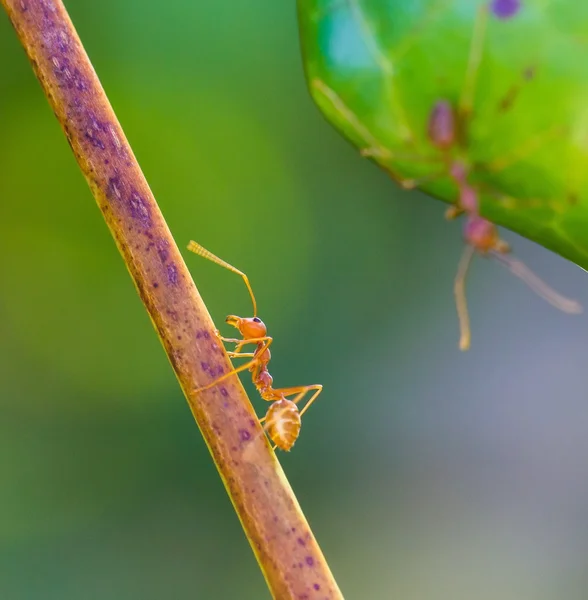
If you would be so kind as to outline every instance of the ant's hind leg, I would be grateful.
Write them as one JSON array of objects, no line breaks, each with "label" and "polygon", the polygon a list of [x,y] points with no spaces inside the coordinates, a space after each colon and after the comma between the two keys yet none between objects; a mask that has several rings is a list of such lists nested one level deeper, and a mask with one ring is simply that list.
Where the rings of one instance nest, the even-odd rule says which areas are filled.
[{"label": "ant's hind leg", "polygon": [[318,386],[314,386],[310,387],[308,391],[315,389],[314,393],[305,405],[303,409],[300,412],[300,414],[301,418],[303,414],[307,411],[311,404],[315,401],[322,391],[323,387],[322,385],[316,385]]},{"label": "ant's hind leg", "polygon": [[307,393],[314,390],[314,393],[305,405],[303,409],[301,410],[300,415],[301,416],[306,412],[309,407],[316,399],[321,392],[323,388],[322,384],[316,384],[314,385],[298,386],[286,388],[280,388],[274,391],[282,394],[285,397],[291,396],[296,394],[296,397],[292,401],[297,404],[303,400]]}]

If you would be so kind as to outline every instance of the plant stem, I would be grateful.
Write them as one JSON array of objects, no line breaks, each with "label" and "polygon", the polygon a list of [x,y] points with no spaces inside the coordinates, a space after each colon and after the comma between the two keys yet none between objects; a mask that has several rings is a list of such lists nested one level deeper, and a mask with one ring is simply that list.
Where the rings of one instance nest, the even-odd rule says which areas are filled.
[{"label": "plant stem", "polygon": [[1,0],[76,157],[166,351],[274,597],[280,599],[338,599],[342,596],[281,468],[267,441],[259,422],[236,375],[204,393],[195,394],[194,390],[209,383],[232,367],[222,345],[215,336],[215,328],[148,185],[62,2],[58,0]]}]

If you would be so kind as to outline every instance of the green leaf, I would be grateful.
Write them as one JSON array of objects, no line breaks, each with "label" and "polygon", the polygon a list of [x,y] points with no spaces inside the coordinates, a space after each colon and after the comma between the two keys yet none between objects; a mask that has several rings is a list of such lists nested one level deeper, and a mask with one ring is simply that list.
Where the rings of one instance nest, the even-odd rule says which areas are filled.
[{"label": "green leaf", "polygon": [[[461,0],[298,0],[300,33],[305,69],[312,97],[330,122],[363,152],[399,181],[414,180],[421,189],[447,202],[456,202],[458,189],[449,174],[450,160],[461,160],[467,165],[469,181],[481,193],[480,211],[483,216],[553,250],[588,269],[588,3],[575,0],[494,0],[490,3]],[[458,119],[459,141],[449,154],[434,146],[427,132],[432,108],[440,100],[451,102]]]}]

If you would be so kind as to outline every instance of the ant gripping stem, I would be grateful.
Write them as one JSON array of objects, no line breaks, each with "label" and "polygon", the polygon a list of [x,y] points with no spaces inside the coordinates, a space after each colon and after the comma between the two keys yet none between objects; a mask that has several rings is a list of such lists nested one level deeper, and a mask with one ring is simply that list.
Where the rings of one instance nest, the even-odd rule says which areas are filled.
[{"label": "ant gripping stem", "polygon": [[250,283],[246,274],[239,270],[220,258],[210,252],[195,241],[190,241],[187,249],[241,276],[242,277],[249,292],[252,301],[254,318],[257,316],[257,307],[256,300],[251,287]]},{"label": "ant gripping stem", "polygon": [[[242,272],[210,252],[192,240],[188,246],[189,250],[241,276],[250,292],[255,316],[246,318],[230,315],[226,318],[226,322],[238,330],[242,338],[226,338],[219,335],[219,339],[226,343],[235,343],[235,350],[228,353],[231,358],[250,358],[251,360],[229,371],[203,387],[196,389],[197,394],[213,387],[232,376],[246,370],[251,371],[253,383],[263,399],[271,403],[266,415],[260,422],[265,422],[264,429],[277,448],[286,451],[290,450],[299,436],[302,416],[321,393],[323,385],[318,384],[280,388],[273,388],[273,380],[267,368],[271,359],[270,346],[274,339],[267,335],[267,327],[257,316],[257,307],[255,298],[247,276]],[[301,411],[297,406],[309,393],[313,393]],[[255,344],[254,352],[242,352],[243,346]],[[292,401],[287,398],[291,396],[295,396]]]}]

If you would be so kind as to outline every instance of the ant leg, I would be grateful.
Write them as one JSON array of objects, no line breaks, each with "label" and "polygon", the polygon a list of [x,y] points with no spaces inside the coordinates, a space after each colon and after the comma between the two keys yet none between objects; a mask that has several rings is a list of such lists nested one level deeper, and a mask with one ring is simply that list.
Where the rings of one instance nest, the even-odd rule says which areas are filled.
[{"label": "ant leg", "polygon": [[581,304],[574,300],[566,298],[553,289],[536,275],[523,263],[519,260],[500,252],[492,251],[491,255],[529,286],[534,292],[556,308],[568,314],[579,314],[583,310]]},{"label": "ant leg", "polygon": [[233,343],[238,344],[244,341],[243,339],[231,338],[226,338],[220,335],[218,335],[218,338],[222,341],[226,343]]},{"label": "ant leg", "polygon": [[[248,369],[258,361],[257,357],[252,360],[247,362],[229,371],[205,386],[195,389],[193,393],[199,393],[214,387],[222,381],[232,376]],[[260,355],[268,349],[273,341],[273,338],[268,336],[264,338],[258,338],[257,341],[261,341],[264,340],[264,345],[258,353]]]},{"label": "ant leg", "polygon": [[454,291],[460,329],[460,337],[459,346],[460,350],[464,351],[469,349],[471,340],[470,324],[465,291],[465,283],[468,270],[475,252],[475,248],[468,244],[465,248],[459,263],[458,271],[454,283]]},{"label": "ant leg", "polygon": [[486,29],[488,10],[486,3],[483,3],[477,10],[473,31],[468,62],[463,89],[459,100],[458,109],[458,116],[462,122],[462,127],[465,132],[467,122],[471,116],[473,110],[474,98],[477,81],[477,76],[483,52],[483,46]]},{"label": "ant leg", "polygon": [[301,417],[322,391],[323,387],[322,384],[312,384],[314,385],[299,386],[275,389],[275,391],[282,394],[285,397],[291,396],[297,394],[293,401],[296,405],[301,401],[308,392],[314,390],[315,392],[305,405],[300,414]]},{"label": "ant leg", "polygon": [[[301,418],[303,414],[307,411],[310,406],[316,399],[320,394],[322,391],[323,387],[324,386],[321,385],[317,386],[313,386],[309,387],[309,391],[314,388],[315,392],[308,401],[300,412],[300,413]],[[297,402],[300,400],[296,400],[293,402]]]},{"label": "ant leg", "polygon": [[[321,79],[315,78],[310,83],[311,88],[329,103],[335,110],[341,119],[347,123],[354,131],[358,139],[356,143],[364,146],[360,151],[361,155],[380,159],[381,160],[389,160],[401,157],[384,146],[360,120],[357,116],[343,101],[336,92],[324,83]],[[387,166],[387,170],[395,181],[402,185],[404,178]],[[415,155],[411,155],[407,160],[415,160]]]},{"label": "ant leg", "polygon": [[451,205],[445,212],[445,218],[448,220],[453,220],[457,218],[466,211],[461,207],[456,205]]},{"label": "ant leg", "polygon": [[497,173],[523,160],[545,145],[550,140],[563,134],[564,130],[562,126],[555,125],[527,140],[517,148],[513,150],[505,156],[491,160],[483,165],[484,169],[493,173]]}]

